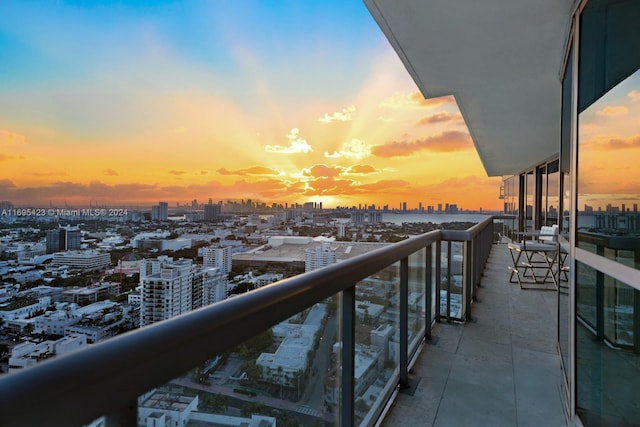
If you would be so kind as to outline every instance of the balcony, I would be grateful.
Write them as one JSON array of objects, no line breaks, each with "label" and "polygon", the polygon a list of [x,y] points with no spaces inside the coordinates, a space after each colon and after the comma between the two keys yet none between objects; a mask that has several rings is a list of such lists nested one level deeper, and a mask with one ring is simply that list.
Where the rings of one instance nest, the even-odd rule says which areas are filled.
[{"label": "balcony", "polygon": [[[526,291],[508,282],[507,247],[494,244],[500,225],[505,226],[505,218],[492,217],[466,231],[434,231],[345,261],[282,281],[257,290],[121,336],[0,379],[0,425],[83,425],[103,417],[92,425],[141,425],[139,408],[147,404],[139,397],[161,387],[161,396],[175,392],[179,401],[187,393],[188,408],[199,421],[209,416],[205,411],[218,394],[228,395],[223,406],[250,407],[259,415],[270,414],[302,425],[344,425],[484,425],[565,424],[560,396],[560,367],[556,349],[556,292]],[[220,382],[211,366],[232,365],[230,350],[256,341],[257,337],[289,318],[273,340],[247,365],[236,360],[239,371]]]}]

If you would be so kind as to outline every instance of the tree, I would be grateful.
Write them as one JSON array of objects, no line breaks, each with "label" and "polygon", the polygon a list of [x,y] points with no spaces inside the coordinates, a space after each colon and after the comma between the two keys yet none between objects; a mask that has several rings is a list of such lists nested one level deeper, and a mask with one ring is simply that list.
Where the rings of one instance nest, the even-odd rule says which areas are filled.
[{"label": "tree", "polygon": [[260,403],[256,402],[250,402],[242,406],[241,411],[242,416],[246,417],[250,417],[252,414],[256,414],[267,415],[269,411],[267,410],[266,406]]},{"label": "tree", "polygon": [[23,329],[23,333],[27,335],[31,335],[32,334],[34,329],[34,325],[31,323],[29,323],[25,325]]},{"label": "tree", "polygon": [[8,357],[9,353],[9,347],[6,343],[2,343],[1,345],[0,343],[0,360],[2,360]]}]

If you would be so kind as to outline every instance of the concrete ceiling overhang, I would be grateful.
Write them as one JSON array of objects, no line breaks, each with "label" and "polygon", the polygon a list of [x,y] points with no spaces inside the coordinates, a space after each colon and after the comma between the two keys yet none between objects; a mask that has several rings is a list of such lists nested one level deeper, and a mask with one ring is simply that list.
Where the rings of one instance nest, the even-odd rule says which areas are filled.
[{"label": "concrete ceiling overhang", "polygon": [[401,59],[425,98],[454,95],[488,176],[510,175],[518,173],[557,154],[559,150],[561,99],[561,83],[560,76],[575,0],[364,0],[368,9]]}]

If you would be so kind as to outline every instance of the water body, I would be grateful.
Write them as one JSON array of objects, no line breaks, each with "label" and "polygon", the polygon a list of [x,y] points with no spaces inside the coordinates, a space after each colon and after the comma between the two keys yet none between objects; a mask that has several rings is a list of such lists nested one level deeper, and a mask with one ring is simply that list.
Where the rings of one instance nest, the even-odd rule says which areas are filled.
[{"label": "water body", "polygon": [[400,225],[403,223],[426,223],[430,222],[436,224],[451,222],[471,222],[478,223],[485,219],[491,215],[479,214],[442,214],[400,213],[382,213],[382,221]]}]

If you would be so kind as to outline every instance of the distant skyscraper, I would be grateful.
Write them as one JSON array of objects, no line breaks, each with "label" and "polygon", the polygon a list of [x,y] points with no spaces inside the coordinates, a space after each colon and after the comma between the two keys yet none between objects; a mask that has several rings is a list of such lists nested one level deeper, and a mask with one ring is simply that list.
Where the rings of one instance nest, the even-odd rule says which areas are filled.
[{"label": "distant skyscraper", "polygon": [[218,204],[214,204],[211,203],[204,205],[204,220],[207,221],[214,221],[219,219],[221,215],[221,206]]},{"label": "distant skyscraper", "polygon": [[153,220],[162,221],[166,221],[168,218],[168,203],[164,202],[159,202],[159,204],[157,205],[152,206],[151,219]]},{"label": "distant skyscraper", "polygon": [[203,249],[203,265],[206,267],[212,267],[217,268],[224,274],[230,274],[232,267],[232,256],[231,247],[208,247]]},{"label": "distant skyscraper", "polygon": [[61,226],[57,229],[47,231],[46,238],[46,252],[49,254],[62,251],[73,250],[79,250],[81,247],[81,233],[78,227],[64,226],[66,227]]}]

